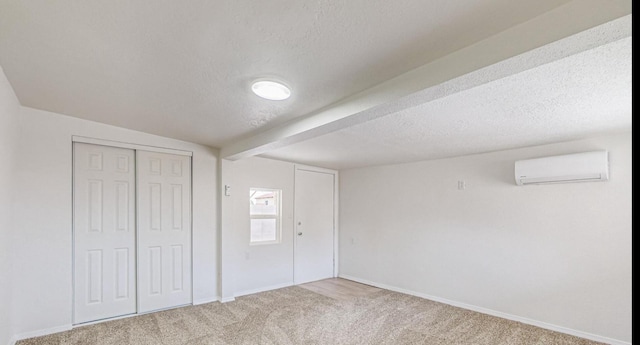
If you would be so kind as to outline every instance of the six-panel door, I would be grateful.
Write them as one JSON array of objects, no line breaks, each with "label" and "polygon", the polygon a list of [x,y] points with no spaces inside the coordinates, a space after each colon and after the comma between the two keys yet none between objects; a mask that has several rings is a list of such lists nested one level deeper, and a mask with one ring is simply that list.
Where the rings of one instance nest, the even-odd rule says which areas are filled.
[{"label": "six-panel door", "polygon": [[74,143],[74,324],[78,324],[125,315],[169,308],[191,303],[191,160],[189,156],[167,154],[81,143]]},{"label": "six-panel door", "polygon": [[136,234],[135,201],[135,167],[133,150],[79,143],[74,143],[74,305],[74,324],[129,314],[136,313],[135,258],[136,254],[135,239]]},{"label": "six-panel door", "polygon": [[192,303],[191,272],[191,166],[190,157],[137,150],[136,155],[138,178],[137,185],[138,217],[138,312],[148,312]]}]

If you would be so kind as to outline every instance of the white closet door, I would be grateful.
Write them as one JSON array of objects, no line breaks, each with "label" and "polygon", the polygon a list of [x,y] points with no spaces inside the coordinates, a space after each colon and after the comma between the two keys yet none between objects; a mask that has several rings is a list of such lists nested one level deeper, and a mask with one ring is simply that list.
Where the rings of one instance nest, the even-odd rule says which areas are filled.
[{"label": "white closet door", "polygon": [[135,266],[135,181],[134,150],[86,144],[74,143],[74,315],[74,324],[129,314],[136,312]]},{"label": "white closet door", "polygon": [[298,284],[334,277],[334,184],[335,178],[334,174],[300,169],[296,169],[295,176],[295,208],[296,230],[294,256],[294,282]]},{"label": "white closet door", "polygon": [[138,261],[138,312],[146,312],[188,304],[192,303],[191,252],[191,157],[143,151],[136,151],[138,191],[138,246],[139,250]]}]

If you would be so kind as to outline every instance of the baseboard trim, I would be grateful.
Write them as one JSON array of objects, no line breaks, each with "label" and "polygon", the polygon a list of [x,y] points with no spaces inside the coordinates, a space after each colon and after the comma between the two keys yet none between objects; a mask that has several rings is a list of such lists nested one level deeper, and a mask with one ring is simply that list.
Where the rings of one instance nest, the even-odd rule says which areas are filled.
[{"label": "baseboard trim", "polygon": [[[389,285],[376,282],[345,274],[340,274],[339,277],[361,283],[392,291],[414,296],[446,304],[453,306],[486,314],[538,327],[571,335],[591,340],[605,343],[613,345],[631,345],[631,343],[555,325],[514,315],[464,303],[459,302]],[[237,297],[293,286],[293,282],[280,284],[254,289],[242,291],[229,298],[222,298],[218,297],[194,301],[193,304],[196,305],[219,301],[223,303],[234,301],[236,296]],[[70,330],[74,327],[70,324],[40,330],[22,333],[12,336],[8,345],[15,345],[16,341]]]},{"label": "baseboard trim", "polygon": [[597,335],[572,329],[518,316],[481,307],[442,298],[397,287],[368,280],[345,274],[340,274],[339,277],[345,279],[361,283],[392,291],[423,298],[457,307],[490,315],[542,328],[583,338],[613,345],[631,345],[631,343],[619,340]]},{"label": "baseboard trim", "polygon": [[221,298],[220,301],[222,303],[226,303],[235,301],[235,297],[224,297],[226,298]]},{"label": "baseboard trim", "polygon": [[210,303],[220,301],[220,297],[219,296],[215,296],[215,297],[206,298],[195,300],[194,300],[192,304],[194,305],[198,305]]},{"label": "baseboard trim", "polygon": [[73,325],[69,324],[67,325],[57,326],[55,327],[39,330],[21,333],[13,336],[12,337],[9,343],[11,345],[15,345],[16,342],[22,340],[35,337],[43,336],[51,334],[71,330]]},{"label": "baseboard trim", "polygon": [[239,297],[267,291],[274,290],[286,287],[292,286],[295,284],[292,282],[287,282],[287,283],[272,285],[270,286],[253,289],[247,290],[242,291],[234,294],[234,297]]}]

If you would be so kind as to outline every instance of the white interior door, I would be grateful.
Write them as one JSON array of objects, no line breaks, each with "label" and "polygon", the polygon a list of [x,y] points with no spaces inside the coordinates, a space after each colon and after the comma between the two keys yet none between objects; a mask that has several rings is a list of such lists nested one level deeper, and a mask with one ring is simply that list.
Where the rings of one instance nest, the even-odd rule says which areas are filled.
[{"label": "white interior door", "polygon": [[137,168],[138,214],[138,312],[146,312],[188,304],[192,302],[191,251],[191,157],[137,150],[136,154]]},{"label": "white interior door", "polygon": [[136,313],[135,262],[135,181],[134,150],[79,143],[74,143],[74,195],[73,199],[74,223],[74,324],[129,314]]},{"label": "white interior door", "polygon": [[294,261],[294,282],[299,284],[322,279],[334,277],[334,188],[335,174],[306,170],[297,168],[295,174],[295,221],[296,235]]}]

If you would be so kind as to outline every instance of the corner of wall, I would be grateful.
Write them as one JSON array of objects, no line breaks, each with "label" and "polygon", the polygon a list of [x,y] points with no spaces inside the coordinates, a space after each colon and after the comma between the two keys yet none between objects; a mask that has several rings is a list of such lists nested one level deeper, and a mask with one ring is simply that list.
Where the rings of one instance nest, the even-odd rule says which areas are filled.
[{"label": "corner of wall", "polygon": [[[12,282],[12,252],[11,239],[14,222],[13,213],[15,188],[13,182],[17,145],[16,143],[19,135],[20,105],[19,101],[1,66],[0,67],[0,157],[3,157],[3,163],[0,167],[0,281],[7,282]],[[13,335],[12,314],[13,310],[11,305],[13,288],[11,284],[0,284],[0,343],[7,343],[11,341]]]}]

